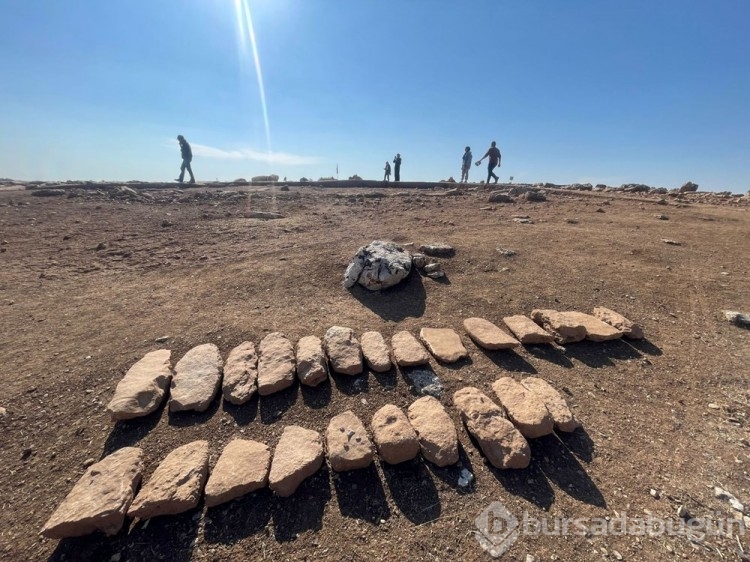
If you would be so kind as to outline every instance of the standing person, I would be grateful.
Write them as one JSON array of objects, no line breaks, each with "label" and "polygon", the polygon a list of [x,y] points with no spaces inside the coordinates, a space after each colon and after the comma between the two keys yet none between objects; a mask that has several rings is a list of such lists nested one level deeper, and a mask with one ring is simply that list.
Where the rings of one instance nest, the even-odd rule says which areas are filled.
[{"label": "standing person", "polygon": [[182,183],[184,178],[185,170],[188,171],[191,179],[189,183],[194,184],[195,180],[191,167],[192,155],[192,151],[190,145],[182,135],[178,135],[177,139],[180,145],[182,161],[181,172],[176,181]]},{"label": "standing person", "polygon": [[401,157],[399,153],[398,152],[393,161],[394,165],[394,181],[399,183],[400,179],[400,173],[401,161],[402,161]]},{"label": "standing person", "polygon": [[495,182],[493,183],[498,183],[499,177],[492,172],[496,167],[500,166],[501,154],[499,150],[496,146],[496,142],[492,140],[491,146],[483,157],[478,161],[476,163],[477,167],[485,158],[489,157],[488,169],[487,184],[489,184],[490,177],[495,177]]},{"label": "standing person", "polygon": [[384,169],[385,173],[384,174],[384,181],[386,184],[390,180],[391,170],[390,162],[386,161]]},{"label": "standing person", "polygon": [[461,179],[460,183],[468,183],[469,172],[473,156],[471,150],[469,146],[467,146],[464,153],[462,158]]}]

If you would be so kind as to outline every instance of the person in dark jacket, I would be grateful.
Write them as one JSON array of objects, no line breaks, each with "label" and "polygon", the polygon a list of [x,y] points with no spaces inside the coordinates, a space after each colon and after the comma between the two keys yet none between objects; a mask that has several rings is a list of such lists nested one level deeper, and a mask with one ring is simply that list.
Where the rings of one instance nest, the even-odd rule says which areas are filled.
[{"label": "person in dark jacket", "polygon": [[185,170],[187,170],[191,178],[189,183],[194,184],[195,180],[191,167],[192,155],[192,151],[190,145],[182,135],[178,135],[177,139],[180,145],[182,159],[181,172],[176,181],[182,183],[184,178]]},{"label": "person in dark jacket", "polygon": [[492,171],[497,167],[500,166],[501,158],[500,150],[496,146],[496,142],[492,140],[491,146],[486,153],[476,164],[478,166],[484,159],[489,157],[488,168],[487,184],[489,184],[490,178],[494,177],[496,184],[500,178]]},{"label": "person in dark jacket", "polygon": [[400,181],[400,177],[401,157],[399,152],[395,157],[393,161],[394,165],[394,179],[395,183]]}]

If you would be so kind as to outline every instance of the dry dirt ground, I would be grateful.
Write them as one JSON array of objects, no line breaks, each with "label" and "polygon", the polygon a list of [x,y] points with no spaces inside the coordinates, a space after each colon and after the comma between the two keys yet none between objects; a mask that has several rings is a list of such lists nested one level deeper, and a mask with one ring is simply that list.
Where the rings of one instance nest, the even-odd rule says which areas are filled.
[{"label": "dry dirt ground", "polygon": [[[485,190],[447,198],[436,191],[297,188],[242,188],[241,195],[200,187],[182,192],[163,190],[130,201],[98,196],[34,198],[26,191],[0,191],[0,407],[5,409],[0,418],[0,558],[4,560],[177,560],[491,560],[478,543],[475,518],[495,500],[517,517],[547,518],[554,532],[554,518],[664,517],[678,525],[677,508],[684,504],[694,517],[718,521],[735,517],[728,504],[714,497],[712,485],[720,485],[748,503],[750,332],[724,321],[721,309],[750,310],[750,215],[747,207],[676,203],[618,195],[554,192],[543,203],[488,204]],[[378,464],[367,470],[338,475],[324,468],[288,499],[276,498],[266,489],[219,507],[129,524],[120,534],[54,541],[39,537],[41,526],[84,472],[84,463],[131,444],[144,449],[146,480],[166,453],[190,440],[208,439],[214,464],[224,445],[239,435],[275,445],[285,424],[296,424],[323,432],[332,416],[351,408],[367,425],[373,413],[388,402],[406,408],[416,397],[401,373],[336,376],[315,390],[298,387],[236,407],[216,399],[206,413],[169,415],[163,408],[148,418],[114,425],[104,410],[124,372],[148,351],[169,346],[175,361],[194,345],[213,341],[225,354],[244,339],[258,342],[268,331],[282,331],[295,341],[304,335],[321,335],[332,325],[392,333],[428,327],[452,327],[461,333],[472,358],[455,366],[433,364],[447,389],[441,398],[459,429],[462,463],[476,478],[468,490],[458,487],[459,467],[439,469],[421,460],[397,468]],[[543,377],[564,393],[584,427],[574,434],[532,441],[532,464],[527,470],[499,471],[489,467],[461,425],[450,396],[461,387],[473,384],[491,395],[490,383],[507,374]],[[569,344],[564,351],[540,347],[490,353],[480,350],[464,335],[462,319],[478,315],[498,323],[503,316],[544,308],[589,311],[601,304],[642,323],[647,340]],[[673,560],[739,560],[750,547],[750,532],[740,535],[736,524],[731,536],[621,536],[579,532],[563,537],[522,532],[503,560]],[[443,260],[447,278],[443,283],[413,274],[401,286],[379,293],[342,289],[343,270],[358,247],[376,238],[408,243],[446,242],[457,248],[455,257]],[[252,210],[280,212],[285,218],[266,221],[244,217]],[[513,214],[528,214],[535,224],[515,224]],[[500,256],[498,246],[518,251],[515,257]]]}]

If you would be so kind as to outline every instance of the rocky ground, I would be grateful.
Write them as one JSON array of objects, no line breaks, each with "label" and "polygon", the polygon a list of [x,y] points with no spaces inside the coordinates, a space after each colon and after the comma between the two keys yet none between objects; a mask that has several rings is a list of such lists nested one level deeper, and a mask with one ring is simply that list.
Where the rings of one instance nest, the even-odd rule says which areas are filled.
[{"label": "rocky ground", "polygon": [[[0,449],[3,458],[0,481],[0,558],[10,560],[488,560],[475,520],[496,500],[517,518],[575,518],[662,517],[670,521],[706,519],[716,523],[742,516],[713,486],[750,503],[747,367],[750,362],[750,331],[727,322],[721,310],[750,311],[748,197],[627,188],[500,187],[508,198],[493,198],[484,185],[453,191],[455,185],[348,188],[290,186],[212,185],[180,190],[165,184],[3,184],[0,188]],[[223,505],[132,523],[118,534],[57,541],[40,537],[39,530],[91,463],[127,445],[142,448],[146,481],[163,458],[177,447],[199,440],[208,441],[211,468],[226,444],[240,436],[275,447],[286,425],[298,425],[324,434],[331,418],[349,409],[367,424],[386,403],[406,409],[418,396],[398,371],[334,377],[315,389],[298,385],[237,407],[217,398],[204,413],[170,413],[164,407],[143,419],[113,423],[105,409],[124,373],[148,352],[167,347],[175,361],[197,344],[216,343],[223,357],[238,344],[279,330],[294,342],[309,334],[321,337],[334,325],[391,336],[400,331],[448,327],[460,333],[471,358],[447,365],[431,361],[445,388],[441,400],[459,430],[460,464],[440,468],[421,459],[393,467],[380,463],[349,473],[334,473],[326,465],[288,498],[276,497],[267,487]],[[583,427],[573,433],[532,439],[530,468],[500,471],[489,466],[465,431],[452,393],[470,385],[490,396],[496,379],[540,376],[562,391]],[[734,527],[732,535],[696,537],[656,535],[521,533],[503,560],[742,560],[750,538]],[[543,309],[591,311],[596,305],[611,308],[643,324],[646,340],[571,343],[560,349],[542,346],[483,352],[464,334],[463,319],[477,315],[497,323],[504,317]],[[431,242],[453,245],[456,256],[440,259],[446,277],[433,279],[414,273],[396,287],[379,292],[342,288],[343,272],[357,248],[375,239],[392,240],[412,249]]]}]

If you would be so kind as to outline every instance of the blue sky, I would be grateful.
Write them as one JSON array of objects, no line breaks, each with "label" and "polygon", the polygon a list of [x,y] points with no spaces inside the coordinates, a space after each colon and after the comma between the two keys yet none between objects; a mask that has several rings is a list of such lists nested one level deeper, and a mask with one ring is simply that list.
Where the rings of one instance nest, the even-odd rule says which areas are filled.
[{"label": "blue sky", "polygon": [[[750,2],[746,0],[515,0],[247,0],[254,26],[267,106],[270,147],[267,138],[257,73],[246,27],[242,43],[235,0],[1,0],[0,9],[0,178],[53,179],[172,180],[181,164],[175,136],[181,132],[195,148],[193,167],[199,180],[228,179],[273,173],[293,179],[334,175],[338,163],[341,177],[381,178],[384,162],[402,153],[402,179],[430,181],[459,176],[462,147],[470,145],[477,160],[495,139],[503,154],[502,176],[525,182],[643,183],[674,188],[691,179],[705,189],[745,192],[750,188]],[[483,177],[481,168],[472,168],[472,180]]]}]

